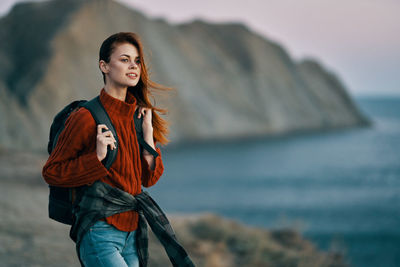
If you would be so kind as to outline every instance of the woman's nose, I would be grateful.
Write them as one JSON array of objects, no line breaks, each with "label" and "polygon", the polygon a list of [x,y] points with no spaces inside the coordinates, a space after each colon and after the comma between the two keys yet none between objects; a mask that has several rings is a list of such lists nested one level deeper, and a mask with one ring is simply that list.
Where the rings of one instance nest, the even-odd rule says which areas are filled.
[{"label": "woman's nose", "polygon": [[133,61],[130,65],[130,69],[131,68],[135,67],[138,68],[138,64],[134,62]]}]

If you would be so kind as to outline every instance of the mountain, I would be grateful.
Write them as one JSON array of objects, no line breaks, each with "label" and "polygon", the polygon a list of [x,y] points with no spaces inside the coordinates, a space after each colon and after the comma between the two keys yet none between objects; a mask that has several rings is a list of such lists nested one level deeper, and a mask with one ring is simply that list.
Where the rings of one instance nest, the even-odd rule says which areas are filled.
[{"label": "mountain", "polygon": [[181,24],[172,24],[160,18],[150,18],[135,10],[110,0],[54,0],[43,2],[26,2],[16,4],[9,13],[0,19],[0,106],[0,148],[44,149],[47,143],[50,125],[56,113],[71,101],[78,99],[89,99],[98,94],[103,85],[101,73],[98,67],[98,51],[103,40],[113,33],[130,30],[139,34],[145,47],[147,63],[150,69],[151,79],[159,83],[177,88],[176,92],[166,97],[155,92],[156,105],[168,109],[167,119],[171,122],[171,141],[175,142],[286,134],[291,132],[322,130],[365,125],[369,123],[350,98],[343,84],[335,74],[327,70],[315,59],[306,59],[296,63],[280,45],[254,32],[242,24],[233,22],[218,24],[197,20]]}]

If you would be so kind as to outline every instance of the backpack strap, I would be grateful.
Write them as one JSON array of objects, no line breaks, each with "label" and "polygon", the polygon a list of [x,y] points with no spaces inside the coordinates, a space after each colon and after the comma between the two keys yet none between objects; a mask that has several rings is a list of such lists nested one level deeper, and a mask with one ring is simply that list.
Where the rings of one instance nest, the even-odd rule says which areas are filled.
[{"label": "backpack strap", "polygon": [[140,154],[142,153],[143,149],[145,149],[154,156],[155,159],[158,155],[159,156],[158,152],[156,151],[144,140],[143,135],[142,124],[143,120],[143,116],[142,116],[139,118],[137,118],[139,112],[139,108],[137,108],[134,114],[134,119],[135,127],[137,138],[139,145],[140,150]]},{"label": "backpack strap", "polygon": [[[101,124],[106,124],[110,131],[111,131],[117,142],[116,149],[112,150],[108,147],[107,150],[107,154],[106,158],[101,161],[108,170],[116,158],[118,149],[118,136],[114,127],[108,114],[101,103],[99,96],[97,96],[91,100],[86,102],[83,106],[88,109],[91,113],[96,122],[96,125]],[[134,121],[137,138],[139,145],[140,155],[144,149],[150,153],[155,157],[159,156],[158,152],[154,149],[144,140],[143,135],[143,131],[142,127],[143,117],[137,119],[139,108],[137,108],[134,114]]]},{"label": "backpack strap", "polygon": [[118,136],[114,127],[108,114],[101,103],[100,100],[99,96],[96,96],[96,97],[89,101],[84,104],[83,106],[90,111],[93,117],[96,122],[96,125],[103,124],[105,124],[112,133],[114,137],[116,140],[116,149],[113,150],[112,151],[108,145],[107,149],[107,153],[106,157],[102,160],[102,162],[107,169],[109,169],[116,158],[117,154],[119,141],[118,140]]}]

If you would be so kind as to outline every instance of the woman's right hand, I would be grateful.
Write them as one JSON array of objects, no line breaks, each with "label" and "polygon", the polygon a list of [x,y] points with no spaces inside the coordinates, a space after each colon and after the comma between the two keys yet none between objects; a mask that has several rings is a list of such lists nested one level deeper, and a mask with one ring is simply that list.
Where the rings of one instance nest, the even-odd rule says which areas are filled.
[{"label": "woman's right hand", "polygon": [[[99,160],[100,161],[101,161],[106,157],[107,153],[107,146],[111,146],[110,147],[111,150],[116,149],[116,141],[112,133],[105,124],[99,124],[97,127],[96,150],[97,156]],[[106,131],[102,132],[104,128]]]}]

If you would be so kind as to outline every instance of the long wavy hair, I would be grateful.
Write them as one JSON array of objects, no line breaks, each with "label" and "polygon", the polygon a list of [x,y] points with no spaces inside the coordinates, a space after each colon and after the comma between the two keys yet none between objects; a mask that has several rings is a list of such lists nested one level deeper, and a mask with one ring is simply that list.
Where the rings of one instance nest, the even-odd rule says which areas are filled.
[{"label": "long wavy hair", "polygon": [[[150,95],[154,100],[154,96],[149,88],[161,91],[166,91],[175,90],[175,88],[167,87],[150,80],[144,59],[143,51],[143,47],[139,37],[136,33],[130,32],[119,32],[110,36],[105,40],[103,42],[100,48],[99,57],[99,61],[103,60],[109,64],[111,55],[117,46],[125,43],[129,43],[133,45],[137,48],[139,54],[141,70],[140,79],[136,86],[132,87],[128,87],[128,91],[134,95],[137,101],[138,106],[143,107],[151,108],[152,112],[152,120],[154,141],[165,145],[170,141],[167,137],[169,130],[169,122],[160,117],[156,112],[158,112],[164,115],[167,113],[167,109],[163,109],[153,106],[150,100]],[[105,73],[102,72],[104,84],[106,83]]]}]

